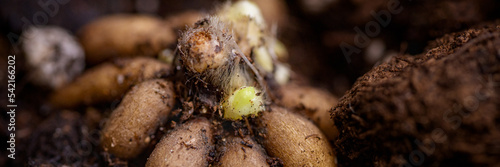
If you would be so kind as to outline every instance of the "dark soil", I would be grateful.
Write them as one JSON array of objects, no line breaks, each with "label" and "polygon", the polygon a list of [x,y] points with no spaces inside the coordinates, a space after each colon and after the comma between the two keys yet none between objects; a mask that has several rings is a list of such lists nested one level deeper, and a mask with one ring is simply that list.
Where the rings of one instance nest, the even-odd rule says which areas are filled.
[{"label": "dark soil", "polygon": [[31,135],[28,150],[27,149],[28,163],[30,166],[59,165],[91,166],[103,160],[97,151],[99,142],[97,130],[92,131],[84,124],[84,120],[78,112],[67,111],[63,111],[53,115],[40,124],[36,130]]},{"label": "dark soil", "polygon": [[392,58],[389,62],[376,67],[358,79],[351,90],[344,95],[337,106],[333,109],[332,116],[340,132],[340,136],[335,142],[335,147],[338,153],[339,164],[350,166],[393,166],[397,165],[410,166],[494,166],[500,164],[500,100],[500,21],[492,24],[481,26],[461,32],[449,34],[431,43],[427,52],[414,57],[405,55]]},{"label": "dark soil", "polygon": [[[358,78],[369,70],[380,60],[384,59],[390,52],[415,55],[423,53],[427,43],[446,34],[463,30],[486,21],[492,21],[500,17],[500,12],[498,12],[499,1],[489,0],[443,0],[439,1],[427,0],[337,0],[327,4],[324,11],[317,13],[307,12],[298,0],[288,2],[291,18],[289,22],[279,33],[281,38],[288,47],[290,54],[289,60],[292,68],[299,73],[306,76],[316,85],[325,86],[338,96],[342,96]],[[364,32],[368,22],[377,21],[370,12],[387,11],[389,2],[400,2],[401,12],[397,14],[390,14],[391,20],[386,26],[381,28],[378,35],[369,38],[368,47],[360,48],[361,52],[350,55],[350,63],[339,46],[343,42],[355,46],[354,39],[358,33],[353,29],[357,27]],[[380,48],[385,51],[384,56],[376,60],[370,58],[373,53],[368,49],[372,42],[381,40],[385,45]],[[326,2],[326,0],[320,0],[314,2]]]}]

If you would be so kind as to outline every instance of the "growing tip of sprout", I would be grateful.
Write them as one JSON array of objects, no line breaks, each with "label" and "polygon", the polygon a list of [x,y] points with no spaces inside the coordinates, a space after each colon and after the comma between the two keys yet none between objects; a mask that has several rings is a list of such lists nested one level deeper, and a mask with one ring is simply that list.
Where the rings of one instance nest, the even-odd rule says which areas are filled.
[{"label": "growing tip of sprout", "polygon": [[228,20],[235,21],[239,19],[243,16],[249,17],[253,19],[261,26],[265,26],[265,22],[260,10],[258,6],[254,3],[250,1],[246,0],[242,0],[226,6],[226,7],[219,11],[221,11],[219,15],[224,17],[228,19]]},{"label": "growing tip of sprout", "polygon": [[224,119],[235,120],[239,120],[247,116],[256,115],[260,112],[265,110],[264,104],[264,100],[261,93],[254,87],[250,86],[242,87],[233,92],[227,99],[223,102],[222,107],[224,111]]},{"label": "growing tip of sprout", "polygon": [[290,66],[289,68],[286,64],[280,63],[276,63],[276,69],[274,73],[274,76],[277,83],[281,85],[284,85],[288,83],[290,79]]},{"label": "growing tip of sprout", "polygon": [[268,51],[265,47],[258,47],[253,49],[254,57],[257,65],[258,65],[267,72],[270,73],[272,72],[274,68],[273,65],[273,61],[271,56]]}]

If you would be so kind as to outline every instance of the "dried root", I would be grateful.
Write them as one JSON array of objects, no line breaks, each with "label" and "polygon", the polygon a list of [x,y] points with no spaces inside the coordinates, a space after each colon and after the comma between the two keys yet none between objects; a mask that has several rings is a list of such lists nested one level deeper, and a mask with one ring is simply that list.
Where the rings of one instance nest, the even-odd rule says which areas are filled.
[{"label": "dried root", "polygon": [[84,52],[81,46],[71,34],[62,28],[49,26],[47,27],[30,27],[22,36],[23,50],[25,54],[28,66],[31,68],[30,79],[36,84],[49,87],[53,89],[57,89],[69,83],[82,72],[85,66],[84,58],[85,58]]}]

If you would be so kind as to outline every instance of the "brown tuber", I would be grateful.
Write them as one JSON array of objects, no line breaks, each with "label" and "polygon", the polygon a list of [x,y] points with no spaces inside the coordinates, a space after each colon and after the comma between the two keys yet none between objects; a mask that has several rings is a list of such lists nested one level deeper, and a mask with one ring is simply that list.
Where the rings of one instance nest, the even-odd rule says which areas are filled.
[{"label": "brown tuber", "polygon": [[118,60],[113,63],[105,63],[90,69],[76,79],[71,83],[55,91],[51,96],[50,101],[53,106],[61,108],[69,108],[84,104],[88,105],[103,102],[110,102],[115,99],[119,99],[129,88],[135,84],[145,80],[162,77],[171,73],[171,66],[151,58],[139,57],[141,58],[125,59]]},{"label": "brown tuber", "polygon": [[333,121],[330,117],[330,110],[335,106],[337,102],[337,98],[331,94],[326,90],[321,89],[308,86],[296,85],[298,84],[290,83],[279,88],[282,95],[281,104],[285,107],[302,112],[318,126],[328,138],[329,140],[333,140],[337,137],[339,133],[337,129],[334,125]]},{"label": "brown tuber", "polygon": [[226,140],[221,147],[221,152],[222,156],[221,156],[217,166],[224,167],[266,167],[270,165],[267,162],[267,156],[264,149],[250,137],[243,138],[234,136],[230,136],[226,138]]},{"label": "brown tuber", "polygon": [[212,151],[214,147],[214,143],[212,134],[211,123],[205,118],[196,118],[189,121],[176,128],[170,132],[158,143],[148,159],[146,167],[168,166],[177,167],[195,166],[194,167],[208,166],[208,160],[210,151]]},{"label": "brown tuber", "polygon": [[87,55],[86,59],[89,64],[96,64],[112,58],[121,57],[144,56],[154,57],[157,53],[175,43],[176,35],[171,27],[164,21],[159,18],[147,15],[115,14],[116,15],[107,16],[94,21],[86,25],[80,32],[80,40]]},{"label": "brown tuber", "polygon": [[329,143],[325,136],[313,123],[299,115],[288,111],[286,109],[278,107],[271,107],[271,112],[264,112],[258,123],[258,127],[262,129],[262,132],[265,136],[262,142],[264,147],[270,156],[274,156],[280,158],[283,162],[284,166],[320,166],[325,167],[332,166],[336,166],[335,156]]},{"label": "brown tuber", "polygon": [[114,110],[104,126],[101,136],[101,145],[104,149],[106,151],[120,158],[133,158],[139,154],[147,146],[151,140],[149,136],[154,134],[159,126],[161,124],[165,121],[175,103],[175,97],[172,83],[161,79],[156,79],[143,82],[135,86],[127,93],[118,107]]}]

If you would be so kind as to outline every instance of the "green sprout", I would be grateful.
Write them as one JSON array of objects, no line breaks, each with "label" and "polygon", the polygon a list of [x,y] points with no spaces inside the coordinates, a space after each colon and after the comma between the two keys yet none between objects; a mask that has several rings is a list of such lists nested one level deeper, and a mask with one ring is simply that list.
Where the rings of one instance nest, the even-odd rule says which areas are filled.
[{"label": "green sprout", "polygon": [[247,86],[249,87],[242,87],[232,93],[227,100],[224,101],[222,105],[224,112],[224,118],[231,120],[240,120],[245,116],[256,115],[265,109],[263,104],[264,102],[262,95],[258,92],[255,87]]}]

